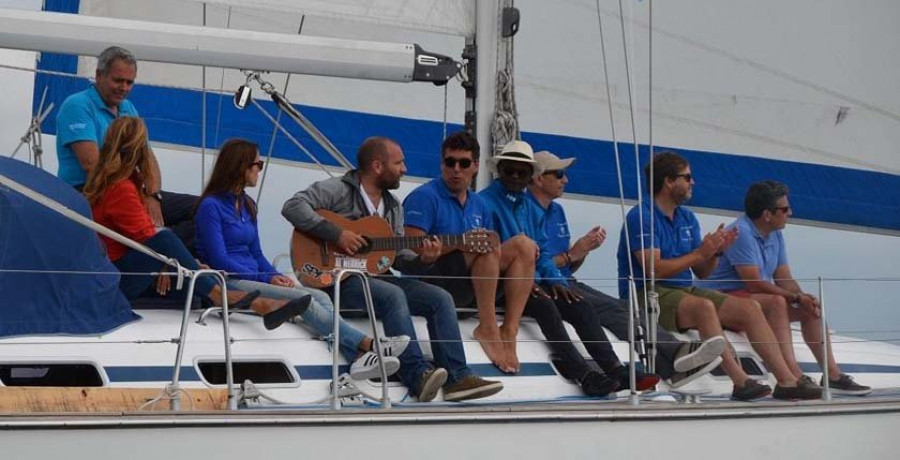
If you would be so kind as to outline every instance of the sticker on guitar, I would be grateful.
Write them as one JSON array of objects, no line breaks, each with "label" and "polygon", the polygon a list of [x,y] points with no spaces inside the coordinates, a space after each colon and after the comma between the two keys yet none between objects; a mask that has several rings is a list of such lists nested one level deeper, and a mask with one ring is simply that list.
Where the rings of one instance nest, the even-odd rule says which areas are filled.
[{"label": "sticker on guitar", "polygon": [[365,258],[343,257],[335,257],[335,268],[366,270],[367,266],[366,265],[367,262]]}]

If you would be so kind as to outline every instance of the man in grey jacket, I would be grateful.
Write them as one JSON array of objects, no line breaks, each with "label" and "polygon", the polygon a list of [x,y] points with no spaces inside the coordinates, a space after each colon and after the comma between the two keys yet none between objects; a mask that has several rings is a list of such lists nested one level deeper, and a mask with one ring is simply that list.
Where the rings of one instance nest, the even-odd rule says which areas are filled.
[{"label": "man in grey jacket", "polygon": [[[409,335],[412,341],[400,358],[401,368],[398,374],[403,382],[420,401],[432,401],[443,386],[445,401],[459,401],[490,396],[502,390],[502,383],[481,379],[467,366],[452,297],[448,292],[438,287],[412,279],[384,276],[370,279],[370,284],[376,316],[382,321],[385,333],[390,336]],[[353,255],[367,244],[362,236],[333,224],[314,211],[326,209],[351,220],[373,215],[380,216],[389,222],[396,235],[403,236],[403,212],[399,201],[390,191],[399,187],[400,178],[407,172],[402,149],[395,141],[380,136],[364,140],[357,153],[358,169],[347,172],[343,177],[337,177],[314,183],[307,189],[297,193],[285,203],[281,214],[297,229],[322,240],[335,244],[346,254]],[[432,341],[431,346],[437,368],[432,368],[421,353],[410,314],[425,316]],[[361,305],[364,301],[361,283],[357,277],[342,282],[341,299]],[[441,242],[436,239],[426,241],[420,257],[422,263],[431,263],[441,253]]]}]

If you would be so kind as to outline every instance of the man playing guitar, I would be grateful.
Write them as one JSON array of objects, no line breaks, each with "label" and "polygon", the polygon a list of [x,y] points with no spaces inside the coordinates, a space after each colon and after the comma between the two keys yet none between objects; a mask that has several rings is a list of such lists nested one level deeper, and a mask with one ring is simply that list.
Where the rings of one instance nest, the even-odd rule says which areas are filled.
[{"label": "man playing guitar", "polygon": [[[448,292],[436,286],[408,278],[399,278],[388,275],[370,279],[370,284],[376,316],[382,321],[385,333],[390,336],[407,335],[412,339],[405,352],[400,355],[401,368],[398,374],[403,382],[420,401],[432,401],[443,386],[445,400],[456,401],[486,397],[499,392],[503,387],[500,382],[488,381],[476,376],[467,365],[452,297]],[[299,231],[335,245],[345,254],[352,256],[367,246],[368,242],[362,235],[329,222],[316,210],[328,210],[350,220],[376,215],[385,219],[391,226],[396,236],[403,236],[403,214],[401,204],[390,191],[399,188],[400,178],[407,172],[401,147],[393,140],[381,136],[364,140],[357,153],[358,169],[347,172],[343,177],[337,177],[314,183],[307,189],[297,193],[285,203],[281,213]],[[426,317],[432,341],[431,345],[437,368],[431,367],[422,354],[411,319],[412,314]],[[353,304],[362,305],[364,301],[361,282],[355,277],[342,282],[341,298]],[[439,239],[428,239],[420,251],[425,261],[436,259],[443,249]]]}]

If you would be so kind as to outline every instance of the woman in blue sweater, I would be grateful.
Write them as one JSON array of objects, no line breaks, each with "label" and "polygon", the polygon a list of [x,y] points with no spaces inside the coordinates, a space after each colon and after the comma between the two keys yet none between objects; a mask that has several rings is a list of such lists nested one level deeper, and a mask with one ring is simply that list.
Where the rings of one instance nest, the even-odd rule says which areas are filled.
[{"label": "woman in blue sweater", "polygon": [[[263,296],[278,299],[291,299],[311,295],[313,300],[306,311],[300,316],[305,324],[317,335],[327,338],[333,331],[333,305],[328,295],[321,291],[300,286],[293,279],[278,272],[262,254],[258,232],[256,203],[244,192],[245,187],[255,187],[264,162],[260,160],[257,144],[241,139],[230,139],[223,144],[208,183],[201,197],[195,216],[196,233],[195,242],[197,254],[202,261],[214,269],[227,271],[229,289],[261,292]],[[373,339],[341,320],[339,324],[339,344],[341,352],[352,363],[350,372],[352,379],[361,380],[379,377],[378,359],[373,350]],[[396,372],[400,365],[398,357],[405,349],[409,340],[408,336],[382,338],[382,349],[386,357],[385,365],[389,375]]]}]

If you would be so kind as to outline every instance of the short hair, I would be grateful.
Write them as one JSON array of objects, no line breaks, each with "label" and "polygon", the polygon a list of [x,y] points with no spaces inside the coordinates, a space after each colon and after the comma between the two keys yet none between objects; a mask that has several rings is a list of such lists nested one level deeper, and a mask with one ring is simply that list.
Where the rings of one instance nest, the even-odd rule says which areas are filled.
[{"label": "short hair", "polygon": [[649,187],[653,195],[658,194],[662,189],[667,178],[676,179],[682,170],[688,166],[688,161],[680,155],[671,151],[661,151],[653,156],[652,162],[653,168],[653,183],[650,183],[650,162],[645,167],[645,172]]},{"label": "short hair", "polygon": [[137,61],[134,55],[128,50],[124,48],[116,46],[110,46],[102,51],[98,57],[97,67],[97,71],[105,75],[110,71],[113,64],[116,60],[120,60],[137,68]]},{"label": "short hair", "polygon": [[357,164],[360,171],[363,172],[370,171],[374,162],[377,161],[385,162],[387,159],[388,147],[392,145],[400,145],[391,138],[375,136],[367,138],[360,146],[357,153]]},{"label": "short hair", "polygon": [[789,191],[786,185],[776,181],[768,180],[755,183],[750,186],[745,197],[744,206],[745,212],[750,219],[756,219],[760,217],[765,210],[774,210],[779,199],[787,195]]},{"label": "short hair", "polygon": [[479,161],[480,155],[480,146],[476,137],[467,131],[460,131],[452,134],[443,141],[441,148],[441,157],[443,158],[449,150],[470,151],[474,161]]}]

